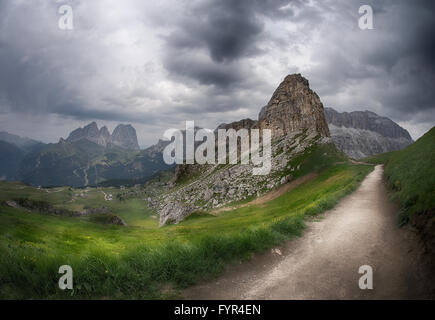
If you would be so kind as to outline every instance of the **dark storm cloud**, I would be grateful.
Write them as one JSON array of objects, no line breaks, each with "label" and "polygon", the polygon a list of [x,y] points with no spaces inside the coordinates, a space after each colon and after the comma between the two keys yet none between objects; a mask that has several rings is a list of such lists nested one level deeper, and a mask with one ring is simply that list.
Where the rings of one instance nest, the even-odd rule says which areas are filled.
[{"label": "dark storm cloud", "polygon": [[[167,51],[165,59],[165,67],[173,74],[193,79],[202,84],[227,87],[231,85],[238,84],[250,74],[242,74],[236,64],[241,59],[266,54],[261,47],[261,43],[264,39],[264,19],[287,19],[294,16],[292,7],[298,7],[303,6],[302,2],[289,0],[242,0],[238,1],[228,0],[216,1],[210,0],[197,3],[191,8],[187,16],[182,17],[175,30],[165,37],[167,44]],[[196,61],[193,51],[204,50],[209,60],[200,59]]]},{"label": "dark storm cloud", "polygon": [[431,13],[427,12],[427,20],[419,26],[417,31],[415,43],[413,46],[415,49],[417,57],[419,58],[419,62],[425,67],[429,69],[435,73],[435,16],[435,10],[432,10]]},{"label": "dark storm cloud", "polygon": [[277,19],[285,17],[287,18],[292,15],[291,11],[283,12],[279,9],[289,4],[292,0],[241,0],[237,1],[229,0],[222,0],[220,1],[207,1],[200,3],[193,7],[188,17],[181,22],[178,29],[168,36],[167,39],[169,46],[176,50],[179,50],[205,47],[208,51],[213,61],[218,62],[231,61],[243,57],[257,54],[261,52],[257,45],[257,41],[264,29],[264,23],[259,17],[264,16]]},{"label": "dark storm cloud", "polygon": [[[412,3],[408,2],[404,3],[402,18],[391,23],[396,32],[396,43],[380,47],[381,54],[375,55],[372,64],[383,67],[391,77],[391,82],[400,90],[386,91],[380,97],[390,115],[395,115],[400,120],[409,119],[409,114],[418,112],[431,111],[432,117],[435,116],[435,92],[433,88],[435,81],[435,2],[417,1]],[[435,123],[435,118],[426,119]]]},{"label": "dark storm cloud", "polygon": [[379,8],[379,12],[385,12],[385,23],[382,17],[378,22],[382,31],[388,29],[392,35],[389,40],[382,45],[375,48],[368,54],[363,54],[360,58],[362,62],[390,70],[404,58],[409,57],[415,60],[422,67],[432,69],[431,71],[435,71],[435,62],[434,58],[435,50],[435,5],[433,2],[419,1],[413,2],[402,2],[403,8],[400,10],[401,14],[398,19],[388,19],[389,12],[387,8]]},{"label": "dark storm cloud", "polygon": [[237,65],[233,64],[219,65],[209,61],[200,61],[200,59],[187,55],[178,55],[180,56],[174,55],[167,58],[165,65],[169,70],[177,75],[180,75],[197,80],[201,83],[207,85],[215,85],[219,87],[226,87],[243,80],[243,76],[240,69]]}]

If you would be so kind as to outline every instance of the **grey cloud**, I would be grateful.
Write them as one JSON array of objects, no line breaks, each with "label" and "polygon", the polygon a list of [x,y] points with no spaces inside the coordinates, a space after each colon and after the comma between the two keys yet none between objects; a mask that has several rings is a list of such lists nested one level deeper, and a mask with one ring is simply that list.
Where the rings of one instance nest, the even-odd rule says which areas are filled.
[{"label": "grey cloud", "polygon": [[[152,126],[152,135],[186,119],[204,120],[209,127],[243,117],[254,117],[270,97],[278,82],[288,73],[297,71],[306,76],[325,104],[344,110],[368,109],[415,127],[422,123],[435,123],[434,89],[435,75],[435,5],[433,1],[368,1],[238,0],[161,1],[157,4],[135,0],[116,4],[103,1],[68,1],[74,6],[76,30],[66,34],[57,29],[57,2],[42,0],[23,2],[0,0],[0,114],[3,124],[8,114],[20,113],[42,119],[45,114],[76,121],[99,120],[142,124],[142,132]],[[373,6],[375,14],[375,30],[360,31],[357,23],[359,5],[368,3]],[[130,71],[124,73],[125,63]],[[129,66],[130,59],[138,59]],[[144,68],[148,62],[153,68]]]},{"label": "grey cloud", "polygon": [[349,29],[335,30],[335,25],[324,26],[324,45],[315,56],[318,65],[310,70],[308,74],[326,104],[339,104],[342,110],[369,109],[398,121],[407,121],[425,114],[427,121],[435,123],[435,92],[431,89],[435,80],[434,57],[435,21],[434,4],[426,1],[392,1],[378,2],[372,1],[374,10],[374,30],[361,31],[356,27],[357,20],[352,17],[361,3],[357,1],[348,1],[345,7],[341,8],[339,17],[345,26],[355,26]]},{"label": "grey cloud", "polygon": [[68,116],[78,120],[83,120],[96,119],[108,121],[119,122],[139,122],[143,124],[154,124],[158,121],[159,115],[158,113],[150,114],[152,113],[140,114],[133,114],[126,112],[122,109],[117,111],[95,110],[89,109],[85,109],[73,104],[66,104],[59,106],[57,112],[52,113],[62,116]]}]

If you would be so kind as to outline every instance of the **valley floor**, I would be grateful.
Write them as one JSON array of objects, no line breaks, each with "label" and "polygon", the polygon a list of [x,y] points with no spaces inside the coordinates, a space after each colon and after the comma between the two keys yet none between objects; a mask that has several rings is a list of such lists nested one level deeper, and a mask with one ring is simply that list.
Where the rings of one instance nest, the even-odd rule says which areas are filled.
[{"label": "valley floor", "polygon": [[[334,209],[327,211],[322,219],[310,222],[303,236],[290,242],[285,246],[266,254],[258,255],[248,262],[229,267],[223,276],[214,281],[200,284],[184,290],[183,297],[187,299],[405,299],[432,298],[427,280],[429,275],[422,259],[422,250],[415,232],[410,226],[399,228],[397,222],[398,207],[390,201],[386,188],[382,182],[383,166],[377,166],[373,172],[369,174],[356,191],[342,200]],[[370,265],[373,269],[373,290],[361,290],[358,285],[358,281],[361,276],[358,272],[361,265]]]}]

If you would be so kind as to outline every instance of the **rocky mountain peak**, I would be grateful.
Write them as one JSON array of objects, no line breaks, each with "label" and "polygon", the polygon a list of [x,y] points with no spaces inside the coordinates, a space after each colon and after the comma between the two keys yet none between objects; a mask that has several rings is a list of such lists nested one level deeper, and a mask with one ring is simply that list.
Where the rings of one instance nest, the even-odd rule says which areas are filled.
[{"label": "rocky mountain peak", "polygon": [[99,136],[99,130],[97,125],[96,122],[92,122],[83,128],[82,132],[83,134],[84,135],[88,137],[97,139]]},{"label": "rocky mountain peak", "polygon": [[71,132],[69,136],[66,140],[68,142],[75,142],[84,139],[86,139],[99,144],[98,141],[99,134],[99,130],[97,124],[93,122],[82,128],[79,128]]},{"label": "rocky mountain peak", "polygon": [[98,127],[96,122],[94,121],[84,127],[83,129],[86,130],[94,131],[97,130],[98,132]]},{"label": "rocky mountain peak", "polygon": [[85,139],[92,142],[105,147],[112,147],[114,146],[126,149],[136,150],[140,150],[137,139],[136,130],[130,125],[118,125],[115,129],[111,135],[107,127],[103,126],[100,130],[95,122],[93,122],[82,128],[79,128],[70,133],[69,137],[65,140],[68,142],[74,142]]},{"label": "rocky mountain peak", "polygon": [[318,95],[310,89],[308,80],[299,74],[293,74],[287,76],[275,91],[266,107],[261,110],[258,125],[260,129],[271,128],[273,139],[299,130],[310,129],[315,131],[323,137],[330,137],[329,129],[324,116],[323,106]]},{"label": "rocky mountain peak", "polygon": [[103,126],[100,130],[100,135],[108,139],[110,138],[110,134],[108,128],[105,126]]},{"label": "rocky mountain peak", "polygon": [[111,144],[120,147],[128,149],[139,150],[140,148],[138,144],[136,131],[133,126],[129,125],[119,124],[115,129],[112,134],[110,141]]}]

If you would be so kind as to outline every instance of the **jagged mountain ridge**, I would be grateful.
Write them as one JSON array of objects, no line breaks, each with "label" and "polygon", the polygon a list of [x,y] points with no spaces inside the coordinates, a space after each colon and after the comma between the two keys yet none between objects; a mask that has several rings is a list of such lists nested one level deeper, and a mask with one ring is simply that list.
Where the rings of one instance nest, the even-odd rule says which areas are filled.
[{"label": "jagged mountain ridge", "polygon": [[121,124],[117,126],[114,130],[112,134],[110,134],[106,126],[104,126],[99,130],[95,121],[82,128],[79,128],[70,133],[69,137],[65,140],[68,142],[76,142],[80,140],[85,139],[105,147],[111,147],[115,146],[129,150],[138,150],[140,149],[137,138],[136,131],[131,125],[127,125]]},{"label": "jagged mountain ridge", "polygon": [[328,123],[332,138],[337,147],[351,158],[358,159],[386,152],[400,150],[414,142],[407,130],[401,127],[389,118],[382,117],[371,111],[362,111],[346,112],[340,113],[331,108],[325,108],[325,116]]},{"label": "jagged mountain ridge", "polygon": [[412,139],[408,131],[400,126],[389,118],[380,116],[373,112],[369,111],[362,111],[344,112],[340,113],[332,108],[328,107],[324,109],[327,123],[338,127],[342,127],[374,131],[386,137],[395,138],[404,138],[412,141]]}]

